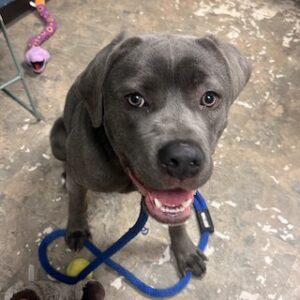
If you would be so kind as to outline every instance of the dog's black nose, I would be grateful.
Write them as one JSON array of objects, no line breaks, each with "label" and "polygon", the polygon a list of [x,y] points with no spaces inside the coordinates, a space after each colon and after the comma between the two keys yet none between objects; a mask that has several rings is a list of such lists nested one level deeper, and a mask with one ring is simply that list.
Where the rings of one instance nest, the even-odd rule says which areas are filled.
[{"label": "dog's black nose", "polygon": [[176,141],[168,144],[159,150],[158,155],[159,165],[171,176],[182,180],[187,178],[192,177],[198,174],[202,166],[204,155],[201,149],[197,146],[188,142],[181,142]]}]

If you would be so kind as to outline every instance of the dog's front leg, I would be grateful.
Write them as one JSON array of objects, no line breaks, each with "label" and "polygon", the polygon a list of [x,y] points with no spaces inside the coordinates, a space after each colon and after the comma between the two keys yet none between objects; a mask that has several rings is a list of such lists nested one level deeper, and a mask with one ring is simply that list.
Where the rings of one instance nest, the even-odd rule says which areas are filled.
[{"label": "dog's front leg", "polygon": [[75,182],[67,175],[66,181],[66,185],[69,197],[69,207],[67,228],[65,238],[66,242],[72,251],[79,251],[83,247],[84,239],[90,239],[91,236],[87,220],[87,203],[86,196],[87,190],[83,187]]},{"label": "dog's front leg", "polygon": [[205,262],[207,259],[205,255],[200,251],[198,249],[193,243],[187,233],[185,225],[178,225],[174,226],[169,226],[169,232],[171,240],[171,249],[172,249],[176,259],[179,271],[183,276],[186,272],[191,271],[194,276],[203,276],[206,271],[206,267]]}]

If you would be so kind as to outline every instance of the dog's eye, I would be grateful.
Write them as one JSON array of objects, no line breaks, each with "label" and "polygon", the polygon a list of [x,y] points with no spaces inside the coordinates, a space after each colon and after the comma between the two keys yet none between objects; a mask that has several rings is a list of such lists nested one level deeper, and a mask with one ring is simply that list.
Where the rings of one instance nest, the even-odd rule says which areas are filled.
[{"label": "dog's eye", "polygon": [[126,97],[125,97],[130,105],[136,107],[141,107],[145,104],[145,100],[144,99],[140,94],[136,93],[134,94],[127,95]]},{"label": "dog's eye", "polygon": [[202,106],[211,107],[215,106],[217,103],[219,99],[219,97],[215,92],[209,91],[202,96],[200,103]]}]

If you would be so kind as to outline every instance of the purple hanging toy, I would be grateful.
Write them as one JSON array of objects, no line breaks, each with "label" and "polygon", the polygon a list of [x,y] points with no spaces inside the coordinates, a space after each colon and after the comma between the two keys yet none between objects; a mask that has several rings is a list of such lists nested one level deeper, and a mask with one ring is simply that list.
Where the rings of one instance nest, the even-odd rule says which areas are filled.
[{"label": "purple hanging toy", "polygon": [[44,21],[45,25],[42,31],[36,35],[30,38],[27,44],[27,51],[25,55],[27,63],[31,66],[33,71],[39,74],[43,72],[50,57],[50,54],[44,49],[39,46],[43,43],[54,34],[57,28],[57,24],[55,19],[49,12],[45,4],[45,0],[35,0],[34,6],[35,6],[40,16]]}]

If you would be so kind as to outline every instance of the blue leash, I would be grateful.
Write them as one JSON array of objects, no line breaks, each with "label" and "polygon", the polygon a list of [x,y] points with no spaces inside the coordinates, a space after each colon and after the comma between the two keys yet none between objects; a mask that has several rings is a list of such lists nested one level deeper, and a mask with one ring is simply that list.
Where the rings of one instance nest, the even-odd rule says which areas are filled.
[{"label": "blue leash", "polygon": [[[40,244],[38,253],[40,262],[45,271],[52,277],[66,284],[74,284],[86,278],[87,275],[103,263],[104,263],[113,269],[122,276],[136,288],[143,293],[149,296],[157,298],[162,297],[171,297],[183,290],[190,280],[192,276],[191,272],[186,273],[177,283],[170,287],[161,289],[156,289],[145,283],[138,278],[132,273],[119,264],[109,258],[122,248],[139,233],[141,232],[148,219],[148,215],[141,205],[140,214],[134,226],[132,227],[118,240],[114,244],[104,251],[102,251],[95,246],[91,241],[87,240],[84,241],[84,245],[96,258],[75,277],[72,277],[59,272],[53,268],[49,262],[47,255],[47,248],[53,241],[65,235],[65,230],[57,229],[45,237]],[[213,223],[208,209],[205,200],[198,190],[194,196],[194,206],[201,234],[200,240],[197,247],[203,252],[208,243],[209,236],[214,230]]]}]

